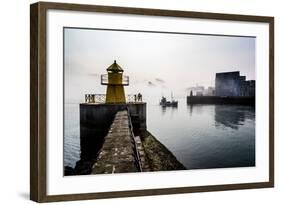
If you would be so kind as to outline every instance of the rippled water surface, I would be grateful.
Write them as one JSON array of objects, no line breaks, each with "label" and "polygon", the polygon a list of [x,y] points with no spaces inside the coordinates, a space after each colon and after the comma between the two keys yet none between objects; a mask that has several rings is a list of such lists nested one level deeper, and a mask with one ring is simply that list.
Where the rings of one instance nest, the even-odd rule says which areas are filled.
[{"label": "rippled water surface", "polygon": [[[163,108],[156,104],[147,104],[147,127],[149,131],[173,153],[181,163],[185,165],[187,169],[209,168],[230,167],[255,166],[255,111],[254,107],[230,105],[195,105],[191,106],[186,104],[185,99],[179,101],[178,108]],[[79,104],[66,104],[65,107],[64,165],[74,167],[79,158],[80,153],[79,132]]]},{"label": "rippled water surface", "polygon": [[80,131],[79,122],[80,124],[79,115],[79,104],[65,104],[64,109],[64,166],[69,166],[74,167],[76,162],[80,159],[80,138],[79,140],[80,135]]}]

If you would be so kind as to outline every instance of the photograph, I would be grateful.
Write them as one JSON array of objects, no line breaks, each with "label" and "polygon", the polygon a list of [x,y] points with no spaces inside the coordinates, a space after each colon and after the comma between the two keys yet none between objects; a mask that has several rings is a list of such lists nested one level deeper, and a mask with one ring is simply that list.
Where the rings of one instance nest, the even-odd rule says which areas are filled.
[{"label": "photograph", "polygon": [[63,158],[64,176],[100,174],[110,174],[215,169],[226,169],[256,166],[256,117],[255,113],[256,81],[256,36],[222,35],[210,34],[133,30],[70,27],[63,27]]}]

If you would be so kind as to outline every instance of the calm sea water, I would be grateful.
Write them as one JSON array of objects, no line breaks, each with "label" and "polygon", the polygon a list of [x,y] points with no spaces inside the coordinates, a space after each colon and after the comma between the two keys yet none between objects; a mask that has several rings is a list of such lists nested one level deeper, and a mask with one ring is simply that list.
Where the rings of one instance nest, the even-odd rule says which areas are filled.
[{"label": "calm sea water", "polygon": [[[187,105],[185,99],[180,99],[178,108],[168,108],[164,109],[157,104],[147,104],[147,128],[155,137],[169,149],[186,168],[191,169],[218,168],[221,167],[232,167],[255,166],[255,111],[254,107],[230,105]],[[79,130],[79,104],[65,104],[65,126],[64,149],[64,165],[74,167],[79,158],[80,153]]]}]

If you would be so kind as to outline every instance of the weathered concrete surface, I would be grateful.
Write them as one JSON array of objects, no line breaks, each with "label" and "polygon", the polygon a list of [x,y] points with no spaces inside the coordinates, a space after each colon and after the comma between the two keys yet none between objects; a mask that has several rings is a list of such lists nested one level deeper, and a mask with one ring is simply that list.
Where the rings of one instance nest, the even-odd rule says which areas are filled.
[{"label": "weathered concrete surface", "polygon": [[107,133],[109,128],[116,113],[121,110],[129,109],[130,115],[134,129],[142,130],[146,130],[146,103],[140,102],[135,103],[131,103],[111,104],[102,104],[84,103],[80,104],[80,136],[81,158],[82,161],[90,161],[96,158],[98,152],[102,146],[104,138]]},{"label": "weathered concrete surface", "polygon": [[134,143],[132,139],[132,135],[130,131],[129,124],[128,113],[125,109],[124,111],[120,111],[116,113],[115,117],[111,125],[108,133],[105,138],[104,143],[102,147],[96,162],[92,168],[92,174],[120,173],[132,172],[136,172],[140,171],[136,163],[136,158],[134,150]]},{"label": "weathered concrete surface", "polygon": [[150,165],[148,163],[146,153],[145,153],[143,145],[141,140],[139,136],[135,136],[136,147],[136,151],[137,150],[139,154],[140,162],[142,169],[143,172],[150,171],[151,171]]},{"label": "weathered concrete surface", "polygon": [[158,171],[179,170],[184,170],[186,169],[166,147],[155,138],[152,134],[147,131],[141,134],[141,136],[142,143],[144,150],[146,163],[147,163],[149,167],[148,171]]}]

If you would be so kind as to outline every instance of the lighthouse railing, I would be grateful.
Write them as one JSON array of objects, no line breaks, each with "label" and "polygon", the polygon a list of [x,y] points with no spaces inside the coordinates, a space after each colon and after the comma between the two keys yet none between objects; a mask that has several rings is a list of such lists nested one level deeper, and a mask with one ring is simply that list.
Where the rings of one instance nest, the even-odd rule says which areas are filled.
[{"label": "lighthouse railing", "polygon": [[85,103],[105,103],[106,99],[106,95],[104,94],[85,94]]},{"label": "lighthouse railing", "polygon": [[[85,94],[85,103],[90,103],[88,104],[95,103],[105,103],[106,101],[106,94]],[[126,103],[134,103],[141,102],[141,101],[137,96],[137,94],[129,94],[125,96],[126,98]]]},{"label": "lighthouse railing", "polygon": [[[115,84],[114,82],[114,85],[119,85],[128,86],[129,84],[129,76],[123,75],[122,78],[122,82],[119,84]],[[109,84],[108,74],[105,74],[101,75],[101,84],[104,85],[109,85],[110,83]]]}]

